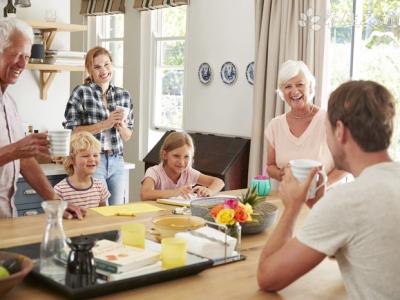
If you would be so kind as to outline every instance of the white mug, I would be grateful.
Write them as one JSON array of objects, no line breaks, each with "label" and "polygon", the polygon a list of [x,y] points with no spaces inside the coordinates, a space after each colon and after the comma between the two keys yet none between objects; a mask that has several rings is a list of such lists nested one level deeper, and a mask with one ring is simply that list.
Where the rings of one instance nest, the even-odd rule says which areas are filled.
[{"label": "white mug", "polygon": [[117,105],[116,108],[116,110],[122,110],[123,112],[123,120],[126,120],[128,116],[129,112],[129,108],[122,106]]},{"label": "white mug", "polygon": [[[311,199],[314,198],[317,190],[326,184],[327,180],[327,176],[323,168],[321,163],[317,161],[309,159],[299,159],[295,160],[291,160],[289,163],[293,176],[299,181],[304,182],[307,178],[312,168],[319,168],[318,172],[317,172],[312,181],[311,186],[308,192],[307,199]],[[321,175],[324,181],[318,186],[317,185],[318,180]]]},{"label": "white mug", "polygon": [[48,137],[50,145],[50,155],[53,156],[59,156],[64,157],[69,155],[70,145],[71,130],[69,129],[60,129],[58,130],[49,130],[48,133]]}]

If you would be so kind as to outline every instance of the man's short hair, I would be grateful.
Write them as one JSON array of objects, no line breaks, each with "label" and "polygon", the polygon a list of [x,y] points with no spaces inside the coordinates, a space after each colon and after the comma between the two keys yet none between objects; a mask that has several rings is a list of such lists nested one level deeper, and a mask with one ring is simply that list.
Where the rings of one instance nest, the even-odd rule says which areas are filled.
[{"label": "man's short hair", "polygon": [[30,26],[24,22],[16,18],[8,18],[6,19],[1,19],[0,22],[0,53],[2,53],[4,49],[8,47],[10,43],[9,38],[10,40],[10,35],[16,30],[20,31],[32,44],[33,42],[33,31],[31,27],[32,26]]},{"label": "man's short hair", "polygon": [[353,138],[362,149],[367,152],[372,152],[385,150],[389,147],[393,130],[393,125],[395,113],[395,102],[391,93],[383,86],[373,81],[361,81],[349,81],[339,86],[330,96],[328,106],[328,117],[332,127],[336,128],[336,122],[340,120],[350,131]]}]

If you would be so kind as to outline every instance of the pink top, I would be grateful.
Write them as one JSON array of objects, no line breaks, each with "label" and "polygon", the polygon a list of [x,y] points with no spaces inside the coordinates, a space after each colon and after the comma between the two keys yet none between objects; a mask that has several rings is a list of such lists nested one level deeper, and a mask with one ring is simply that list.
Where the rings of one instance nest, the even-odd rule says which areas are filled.
[{"label": "pink top", "polygon": [[[20,117],[17,111],[16,103],[14,101],[7,93],[3,94],[0,88],[0,148],[15,142],[23,138],[24,134]],[[15,204],[16,183],[20,172],[20,160],[14,160],[0,167],[0,217],[16,217],[17,215]]]},{"label": "pink top", "polygon": [[276,117],[269,123],[265,132],[266,139],[275,150],[276,163],[279,168],[285,167],[292,159],[313,159],[321,162],[324,167],[326,173],[329,173],[334,167],[333,159],[327,144],[325,126],[326,112],[320,109],[313,118],[311,122],[304,132],[300,137],[295,137],[290,131],[286,118],[286,114],[281,115]]},{"label": "pink top", "polygon": [[155,189],[158,190],[176,189],[182,186],[188,185],[192,186],[196,184],[201,174],[200,172],[190,167],[183,171],[181,175],[176,184],[171,180],[165,172],[161,162],[160,164],[149,168],[146,170],[145,175],[142,181],[147,177],[153,179],[155,183]]},{"label": "pink top", "polygon": [[64,201],[68,201],[70,203],[81,207],[86,208],[98,207],[101,202],[106,203],[111,194],[110,193],[107,188],[100,179],[94,178],[92,176],[92,184],[89,188],[83,189],[79,189],[73,186],[70,182],[68,178],[66,178],[59,182],[54,188],[57,195],[61,197]]}]

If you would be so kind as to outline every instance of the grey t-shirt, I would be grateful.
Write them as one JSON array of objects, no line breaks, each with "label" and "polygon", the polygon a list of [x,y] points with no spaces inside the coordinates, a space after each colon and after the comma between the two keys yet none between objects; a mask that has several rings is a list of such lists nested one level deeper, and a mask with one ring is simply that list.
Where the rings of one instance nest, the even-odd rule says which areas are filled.
[{"label": "grey t-shirt", "polygon": [[352,299],[400,299],[400,260],[398,256],[400,252],[400,163],[396,162],[380,163],[366,168],[354,182],[339,186],[332,190],[314,206],[297,238],[302,243],[329,256],[335,256],[339,265],[348,293]]}]

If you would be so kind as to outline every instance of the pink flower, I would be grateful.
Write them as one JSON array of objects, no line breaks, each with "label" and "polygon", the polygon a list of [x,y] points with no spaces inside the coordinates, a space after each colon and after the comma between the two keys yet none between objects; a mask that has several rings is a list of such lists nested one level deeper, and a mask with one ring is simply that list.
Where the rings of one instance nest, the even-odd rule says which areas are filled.
[{"label": "pink flower", "polygon": [[239,202],[235,199],[226,199],[224,202],[225,209],[226,208],[235,209],[237,207],[238,203]]}]

